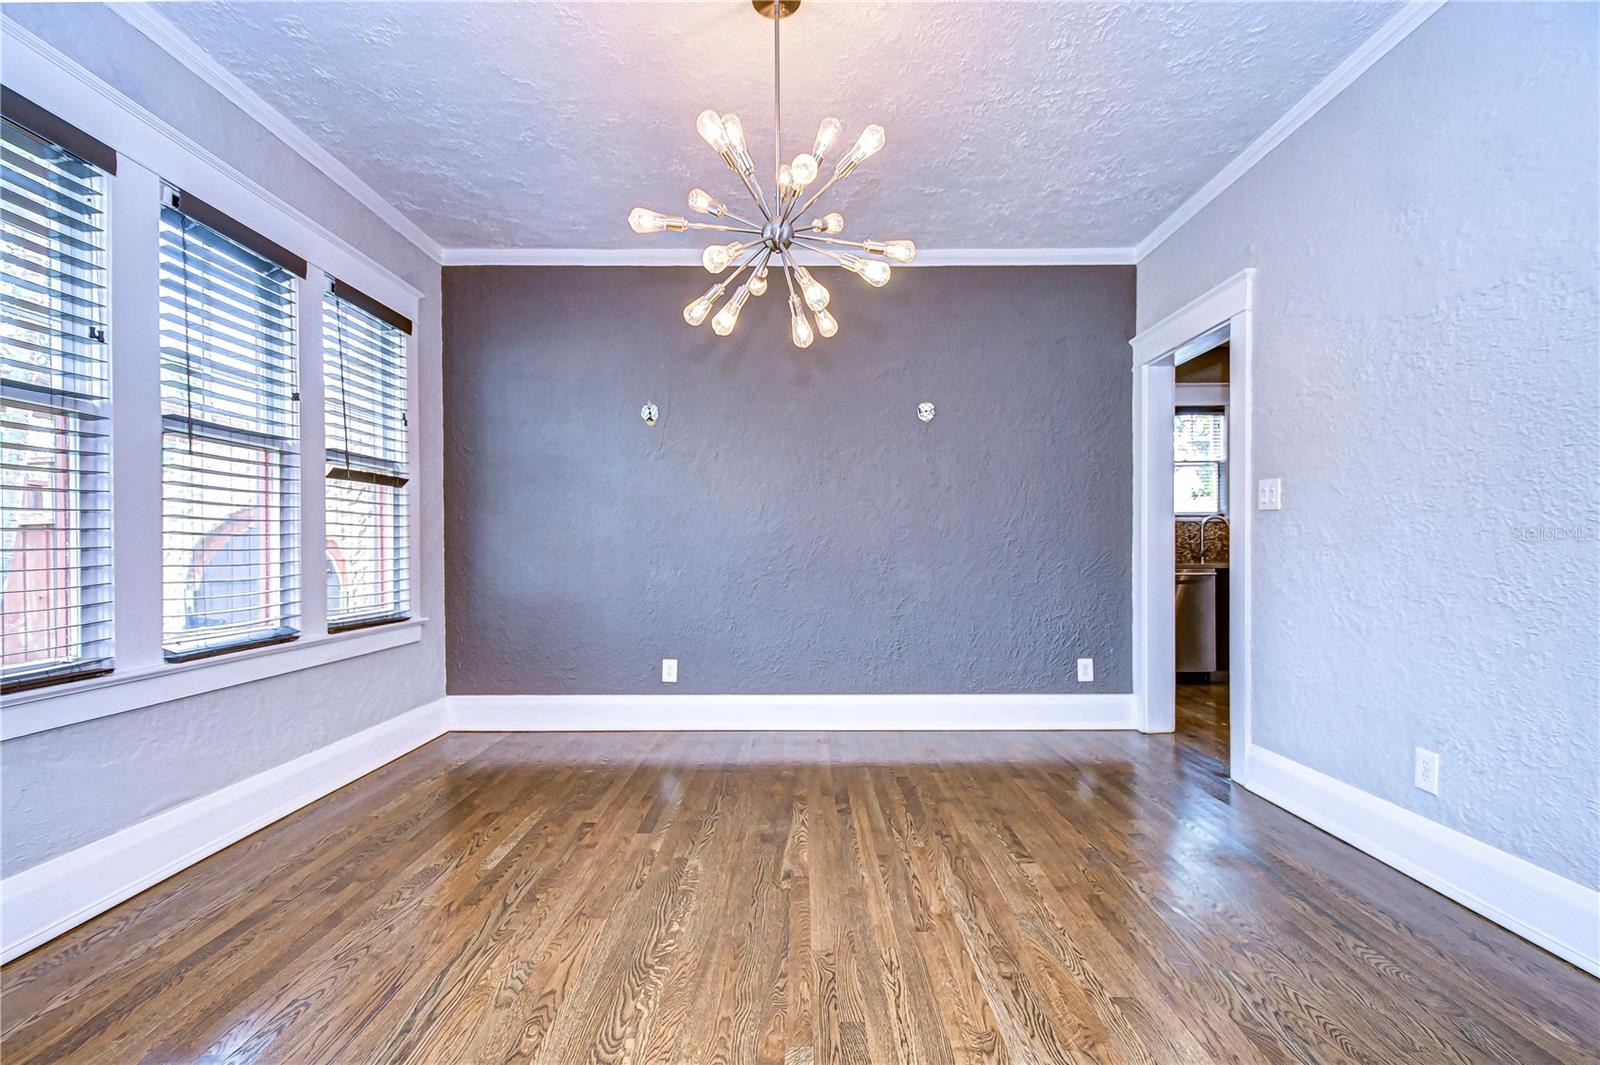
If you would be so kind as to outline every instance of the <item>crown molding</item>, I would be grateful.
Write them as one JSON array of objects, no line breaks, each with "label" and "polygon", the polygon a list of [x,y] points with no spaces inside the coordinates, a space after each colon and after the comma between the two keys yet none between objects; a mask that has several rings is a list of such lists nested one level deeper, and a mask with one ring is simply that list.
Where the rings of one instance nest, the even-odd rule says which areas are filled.
[{"label": "crown molding", "polygon": [[1442,7],[1447,0],[1411,0],[1271,126],[1149,233],[1136,247],[1134,262],[1141,261],[1334,99]]},{"label": "crown molding", "polygon": [[441,259],[441,246],[413,221],[295,123],[234,75],[150,4],[141,2],[106,4],[108,8],[296,152],[435,262]]},{"label": "crown molding", "polygon": [[[444,248],[300,127],[212,57],[148,2],[107,4],[112,11],[290,147],[431,258],[445,266],[494,265],[557,266],[694,266],[700,262],[695,249],[519,248]],[[1448,0],[1410,0],[1367,40],[1237,156],[1133,247],[1041,248],[932,248],[921,251],[914,266],[1051,266],[1136,265],[1219,196],[1441,8]],[[802,254],[797,261],[809,265],[828,265],[825,257]]]},{"label": "crown molding", "polygon": [[[650,248],[556,248],[524,247],[516,248],[444,248],[439,261],[445,266],[503,266],[700,267],[701,249],[693,247]],[[921,249],[911,267],[1085,266],[1132,265],[1136,262],[1134,247],[1111,248],[995,248],[979,249],[943,248]],[[832,266],[834,261],[813,251],[799,251],[794,261],[806,266]]]}]

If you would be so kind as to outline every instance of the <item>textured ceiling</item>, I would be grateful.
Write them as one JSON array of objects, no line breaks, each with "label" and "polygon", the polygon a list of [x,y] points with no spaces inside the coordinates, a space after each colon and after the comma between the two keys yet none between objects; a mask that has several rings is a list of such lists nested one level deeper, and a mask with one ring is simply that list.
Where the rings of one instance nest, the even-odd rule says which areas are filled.
[{"label": "textured ceiling", "polygon": [[[887,127],[888,147],[828,196],[857,235],[911,236],[926,248],[1108,247],[1134,245],[1374,32],[1395,9],[1384,3],[806,3],[783,24],[785,154],[806,149],[822,116],[840,117],[850,140],[869,121]],[[740,113],[757,160],[771,167],[772,25],[739,0],[712,3],[190,3],[161,5],[161,13],[447,247],[637,247],[625,215],[638,202],[675,212],[696,183],[732,198],[737,184],[694,132],[695,115],[707,106]]]}]

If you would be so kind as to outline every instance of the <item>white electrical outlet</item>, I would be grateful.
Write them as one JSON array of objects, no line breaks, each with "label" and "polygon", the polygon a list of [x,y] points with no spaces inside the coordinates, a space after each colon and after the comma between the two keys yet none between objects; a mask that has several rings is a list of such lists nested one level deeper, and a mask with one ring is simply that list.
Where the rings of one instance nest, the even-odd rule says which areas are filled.
[{"label": "white electrical outlet", "polygon": [[1079,658],[1077,661],[1077,678],[1079,682],[1091,682],[1094,678],[1094,666],[1092,658]]},{"label": "white electrical outlet", "polygon": [[663,658],[661,665],[661,678],[663,683],[676,683],[678,679],[678,660],[671,658]]},{"label": "white electrical outlet", "polygon": [[1258,510],[1279,510],[1282,506],[1282,488],[1281,479],[1277,478],[1263,479],[1258,482]]},{"label": "white electrical outlet", "polygon": [[1440,774],[1440,757],[1438,753],[1418,746],[1415,750],[1415,762],[1414,783],[1417,788],[1435,795],[1439,794]]}]

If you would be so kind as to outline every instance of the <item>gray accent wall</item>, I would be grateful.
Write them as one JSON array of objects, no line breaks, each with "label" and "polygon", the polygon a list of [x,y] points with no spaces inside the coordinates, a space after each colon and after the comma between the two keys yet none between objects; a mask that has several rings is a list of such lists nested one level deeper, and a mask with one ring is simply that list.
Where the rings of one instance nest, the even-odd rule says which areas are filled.
[{"label": "gray accent wall", "polygon": [[[445,269],[445,405],[449,691],[453,693],[802,693],[1123,692],[1130,691],[1131,372],[1133,268],[900,268],[888,288],[874,291],[841,270],[821,271],[842,331],[802,352],[789,344],[782,281],[747,307],[732,338],[685,326],[680,309],[709,284],[700,269],[478,267]],[[680,659],[680,683],[660,683],[661,658]],[[1077,657],[1095,658],[1096,681],[1077,683]],[[647,400],[662,410],[654,428],[639,417]],[[930,425],[916,419],[919,401],[937,405]]]},{"label": "gray accent wall", "polygon": [[[0,868],[6,876],[297,757],[442,696],[444,687],[443,590],[440,486],[439,267],[368,209],[114,14],[97,4],[6,5],[5,13],[243,173],[425,292],[413,344],[422,380],[421,462],[412,482],[422,519],[416,613],[429,618],[421,643],[7,741],[0,745],[0,816],[4,823]],[[321,581],[320,559],[307,573],[313,588]],[[118,359],[143,357],[137,351],[118,352]],[[158,372],[152,350],[149,372]]]},{"label": "gray accent wall", "polygon": [[[1448,4],[1139,265],[1139,324],[1147,327],[1244,267],[1256,267],[1254,433],[1257,476],[1283,478],[1283,510],[1255,515],[1255,743],[1589,886],[1600,886],[1600,539],[1600,290],[1600,144],[1600,9],[1592,5]],[[1443,756],[1439,796],[1412,787],[1413,749],[1420,745]]]}]

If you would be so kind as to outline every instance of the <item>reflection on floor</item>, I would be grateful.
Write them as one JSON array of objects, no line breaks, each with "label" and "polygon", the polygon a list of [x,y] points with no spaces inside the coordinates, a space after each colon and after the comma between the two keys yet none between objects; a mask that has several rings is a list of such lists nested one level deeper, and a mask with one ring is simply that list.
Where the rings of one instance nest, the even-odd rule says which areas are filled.
[{"label": "reflection on floor", "polygon": [[[1230,1062],[1582,1062],[1600,1045],[1593,979],[1226,781],[1213,703],[1210,728],[1161,737],[1124,733],[450,734],[231,847],[0,970],[4,1061],[313,1063],[582,1062],[786,1063],[1131,1062],[1160,1065]],[[1185,692],[1185,720],[1207,720],[1207,697]]]},{"label": "reflection on floor", "polygon": [[1179,740],[1196,760],[1197,764],[1210,763],[1210,768],[1224,778],[1228,776],[1229,742],[1229,687],[1226,683],[1206,684],[1178,683],[1176,691],[1176,731]]}]

